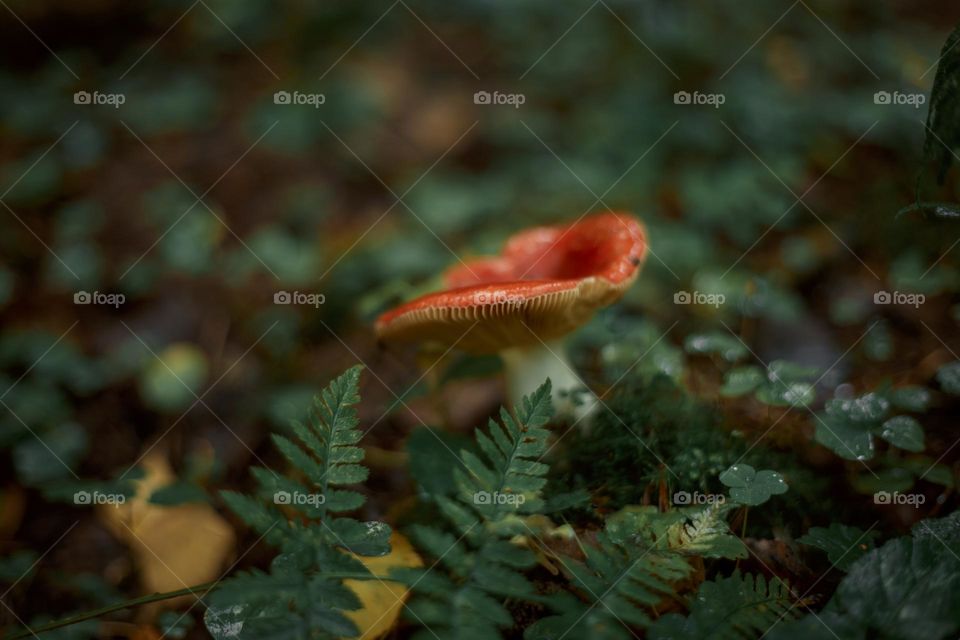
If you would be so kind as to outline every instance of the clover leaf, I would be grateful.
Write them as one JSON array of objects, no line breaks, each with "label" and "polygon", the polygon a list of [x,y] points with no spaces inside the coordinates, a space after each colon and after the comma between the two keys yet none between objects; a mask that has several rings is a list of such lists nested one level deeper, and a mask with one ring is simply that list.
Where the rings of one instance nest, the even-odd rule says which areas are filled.
[{"label": "clover leaf", "polygon": [[960,361],[955,361],[940,367],[935,377],[944,391],[953,395],[960,395]]},{"label": "clover leaf", "polygon": [[[924,432],[918,421],[910,416],[899,415],[888,418],[892,402],[883,393],[872,392],[852,399],[834,399],[827,402],[823,413],[816,416],[815,440],[830,449],[840,457],[849,460],[870,460],[875,454],[874,436],[878,436],[898,448],[913,452],[924,451]],[[905,402],[915,407],[921,406],[921,397],[916,394]],[[902,405],[905,397],[901,394],[892,404]]]},{"label": "clover leaf", "polygon": [[730,488],[730,495],[733,500],[741,504],[752,506],[760,505],[768,500],[773,495],[783,494],[788,490],[788,486],[780,474],[771,470],[756,471],[752,466],[744,464],[735,464],[719,475],[719,479],[722,483]]}]

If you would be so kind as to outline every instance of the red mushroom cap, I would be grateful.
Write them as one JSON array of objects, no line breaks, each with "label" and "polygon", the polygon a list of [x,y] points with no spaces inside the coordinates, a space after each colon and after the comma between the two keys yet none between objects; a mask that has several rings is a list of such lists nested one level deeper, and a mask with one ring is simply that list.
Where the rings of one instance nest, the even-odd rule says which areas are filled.
[{"label": "red mushroom cap", "polygon": [[430,341],[479,353],[497,352],[509,347],[524,346],[561,337],[588,321],[596,310],[619,299],[636,278],[646,257],[647,245],[645,228],[634,216],[623,213],[606,213],[592,215],[572,224],[532,228],[512,236],[499,256],[473,259],[451,269],[445,275],[447,289],[422,296],[385,312],[376,321],[376,332],[381,339],[391,341]]}]

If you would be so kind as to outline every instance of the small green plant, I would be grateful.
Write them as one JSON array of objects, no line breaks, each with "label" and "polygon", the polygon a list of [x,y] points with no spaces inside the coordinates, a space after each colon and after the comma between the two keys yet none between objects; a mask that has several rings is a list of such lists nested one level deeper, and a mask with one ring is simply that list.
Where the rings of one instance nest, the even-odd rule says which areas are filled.
[{"label": "small green plant", "polygon": [[879,437],[895,447],[912,452],[922,452],[925,447],[923,428],[914,417],[906,415],[889,416],[894,408],[901,408],[905,410],[923,410],[927,406],[921,393],[913,390],[905,392],[901,390],[892,394],[882,391],[868,393],[852,399],[832,399],[827,402],[824,411],[816,417],[816,441],[825,446],[842,458],[850,460],[870,460],[875,454],[875,437]]},{"label": "small green plant", "polygon": [[503,408],[500,413],[501,425],[491,419],[487,433],[476,431],[476,442],[483,457],[466,450],[461,451],[462,466],[454,470],[457,491],[454,498],[443,495],[432,496],[449,525],[445,528],[417,523],[409,528],[412,538],[436,562],[435,568],[397,570],[391,576],[410,584],[415,595],[409,606],[410,618],[426,628],[417,637],[433,637],[428,629],[437,629],[453,637],[500,638],[499,630],[513,625],[513,618],[503,604],[504,598],[517,598],[543,604],[557,605],[557,599],[539,595],[522,571],[536,565],[536,556],[528,549],[511,543],[512,538],[534,533],[524,517],[544,510],[542,490],[546,482],[547,465],[537,461],[546,451],[549,432],[544,427],[552,415],[551,386],[548,380],[532,394],[523,399],[514,416]]},{"label": "small green plant", "polygon": [[360,601],[342,580],[375,578],[355,556],[379,556],[389,552],[390,527],[382,522],[364,522],[336,515],[358,509],[366,500],[360,493],[342,487],[365,481],[368,471],[361,463],[365,453],[357,445],[361,437],[354,405],[359,402],[358,385],[361,368],[355,366],[333,381],[316,399],[309,423],[293,423],[296,440],[274,434],[274,442],[292,466],[292,473],[282,476],[260,467],[252,469],[258,488],[256,496],[224,491],[223,498],[233,511],[268,542],[280,549],[267,571],[252,570],[226,579],[210,597],[205,619],[208,631],[218,640],[321,637],[357,635],[358,629],[342,612],[360,608]]}]

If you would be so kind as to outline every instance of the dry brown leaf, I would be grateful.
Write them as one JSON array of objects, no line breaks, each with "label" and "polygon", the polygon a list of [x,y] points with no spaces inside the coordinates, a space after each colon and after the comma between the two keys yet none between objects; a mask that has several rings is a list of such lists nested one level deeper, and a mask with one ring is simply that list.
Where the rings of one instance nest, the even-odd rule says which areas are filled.
[{"label": "dry brown leaf", "polygon": [[190,587],[216,579],[227,558],[232,554],[235,541],[234,532],[225,519],[207,504],[188,504],[173,506],[163,506],[150,503],[149,498],[153,491],[176,480],[164,454],[151,453],[141,463],[146,472],[144,478],[138,481],[136,494],[122,505],[101,507],[99,512],[102,518],[118,538],[125,542],[132,550],[144,589],[148,592],[164,592]]},{"label": "dry brown leaf", "polygon": [[[400,614],[409,591],[406,586],[396,582],[374,579],[372,580],[345,580],[344,584],[354,591],[363,604],[362,609],[344,612],[356,625],[360,632],[359,636],[367,640],[379,637],[393,628]],[[385,556],[375,557],[356,557],[373,573],[379,576],[386,575],[390,569],[397,567],[422,567],[422,560],[407,539],[395,530],[390,538],[391,552]]]}]

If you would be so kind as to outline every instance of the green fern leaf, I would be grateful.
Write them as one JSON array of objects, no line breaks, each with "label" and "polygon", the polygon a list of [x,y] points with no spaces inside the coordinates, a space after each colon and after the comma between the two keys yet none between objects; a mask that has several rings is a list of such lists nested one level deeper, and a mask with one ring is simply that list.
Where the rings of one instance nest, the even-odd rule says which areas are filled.
[{"label": "green fern leaf", "polygon": [[733,507],[720,503],[716,503],[703,508],[695,508],[691,510],[684,510],[688,517],[685,521],[676,523],[671,529],[669,538],[671,547],[684,555],[697,556],[708,558],[723,558],[732,559],[745,558],[749,555],[745,544],[735,535],[731,533],[725,516]]},{"label": "green fern leaf", "polygon": [[515,417],[503,408],[500,413],[501,425],[491,419],[487,433],[476,432],[477,444],[486,460],[464,449],[461,454],[465,469],[455,469],[455,477],[460,490],[460,498],[470,506],[486,521],[495,522],[519,513],[536,513],[543,509],[543,501],[540,495],[546,481],[547,465],[537,461],[547,450],[546,442],[550,432],[543,427],[552,418],[551,385],[549,379],[531,395],[523,398]]},{"label": "green fern leaf", "polygon": [[603,640],[619,640],[633,637],[629,626],[646,627],[652,623],[651,612],[664,600],[675,596],[675,584],[688,576],[694,570],[684,555],[670,546],[671,536],[678,535],[676,526],[687,520],[678,512],[658,513],[654,507],[640,507],[625,510],[609,518],[606,529],[597,535],[597,546],[584,545],[585,562],[569,558],[561,562],[563,571],[584,600],[570,604],[562,615],[545,618],[532,625],[525,634],[526,640],[568,637],[588,637]]},{"label": "green fern leaf", "polygon": [[[454,470],[459,500],[437,494],[430,495],[456,533],[451,533],[427,526],[412,526],[409,533],[418,547],[434,558],[433,569],[403,569],[390,573],[396,580],[411,585],[416,595],[408,605],[408,618],[426,629],[413,637],[500,640],[500,630],[513,624],[513,617],[502,603],[509,597],[558,606],[556,599],[539,595],[521,571],[536,565],[536,558],[530,550],[510,542],[516,533],[529,533],[522,521],[523,514],[537,513],[544,505],[540,494],[546,482],[547,465],[537,461],[545,452],[549,431],[543,427],[551,418],[550,381],[524,399],[513,415],[505,410],[500,412],[500,423],[491,420],[487,433],[476,432],[479,455],[465,450],[460,454],[465,468]],[[412,460],[411,466],[423,466],[422,461]]]},{"label": "green fern leaf", "polygon": [[797,616],[789,587],[777,577],[768,581],[761,575],[742,575],[736,570],[731,576],[703,583],[690,607],[690,614],[686,617],[674,613],[663,616],[648,630],[648,637],[657,640],[679,640],[689,638],[702,638],[714,640],[736,640],[758,637],[780,620]]},{"label": "green fern leaf", "polygon": [[[373,579],[372,574],[350,553],[367,556],[388,554],[391,528],[382,522],[366,522],[330,515],[354,510],[365,502],[361,493],[339,487],[364,481],[368,470],[360,465],[365,453],[356,445],[361,437],[354,405],[359,401],[358,386],[361,367],[353,367],[330,383],[317,398],[308,425],[294,423],[295,439],[277,435],[272,440],[293,468],[291,475],[279,475],[262,467],[251,470],[259,488],[256,497],[232,492],[222,492],[226,505],[270,543],[281,548],[268,572],[254,571],[229,578],[211,596],[204,623],[215,640],[332,638],[358,635],[357,626],[342,612],[360,608],[360,600],[342,581],[346,579]],[[287,519],[292,510],[298,517]]]}]

